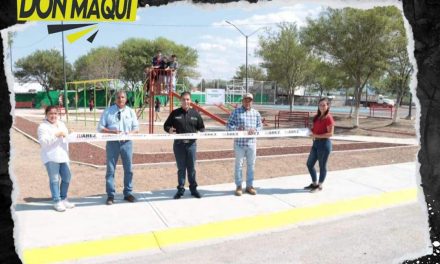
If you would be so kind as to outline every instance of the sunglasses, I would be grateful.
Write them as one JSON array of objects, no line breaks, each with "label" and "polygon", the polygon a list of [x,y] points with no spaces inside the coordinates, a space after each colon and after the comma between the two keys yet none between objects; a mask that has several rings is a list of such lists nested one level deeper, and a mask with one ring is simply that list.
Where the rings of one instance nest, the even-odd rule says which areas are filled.
[{"label": "sunglasses", "polygon": [[117,120],[120,121],[121,119],[121,113],[122,112],[118,111],[117,116]]}]

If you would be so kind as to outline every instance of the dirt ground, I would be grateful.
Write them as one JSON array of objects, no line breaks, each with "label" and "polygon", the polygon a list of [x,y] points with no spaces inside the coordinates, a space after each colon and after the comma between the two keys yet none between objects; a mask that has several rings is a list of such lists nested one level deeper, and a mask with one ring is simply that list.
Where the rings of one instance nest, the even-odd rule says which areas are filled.
[{"label": "dirt ground", "polygon": [[[50,193],[47,173],[40,159],[40,149],[38,144],[12,128],[11,133],[11,174],[15,176],[15,186],[19,191],[17,202],[27,202],[50,199]],[[311,143],[309,138],[285,138],[281,139],[258,139],[258,151],[269,151],[271,155],[263,156],[259,153],[256,164],[255,179],[260,179],[302,174],[307,174],[307,169],[305,165]],[[389,146],[382,144],[367,147],[359,145],[364,143],[354,143],[355,148],[351,142],[334,142],[335,147],[328,164],[329,170],[337,170],[395,163],[415,161],[418,146]],[[148,155],[155,157],[162,155],[169,155],[168,162],[134,166],[134,192],[175,188],[177,181],[176,173],[177,169],[172,154],[172,142],[163,141],[145,142],[136,141],[134,151],[138,154]],[[232,140],[223,139],[221,140],[199,140],[198,145],[197,179],[201,189],[206,185],[222,183],[231,183],[231,190],[234,190],[233,177],[234,162],[233,158],[217,159],[225,157],[214,155],[206,159],[198,157],[200,153],[224,151],[232,153]],[[368,118],[361,118],[361,128],[355,129],[349,128],[350,120],[343,117],[335,116],[337,124],[336,134],[371,135],[393,137],[415,137],[414,120],[403,120],[397,125],[390,125],[390,119]],[[73,176],[69,192],[70,197],[80,197],[94,195],[103,195],[105,191],[105,167],[96,168],[71,162],[71,168]],[[69,127],[77,131],[95,131],[95,125],[90,123],[86,125],[81,122],[69,122]],[[123,174],[122,167],[118,167],[116,174],[116,186],[117,192],[121,192],[123,187],[122,182]],[[40,117],[26,117],[37,124],[41,121]],[[99,143],[94,146],[98,152],[103,150],[103,144]],[[84,151],[84,146],[78,146],[80,154],[88,155]],[[147,128],[144,124],[140,129],[143,134]],[[159,125],[156,131],[160,131]],[[282,152],[283,148],[287,153]]]}]

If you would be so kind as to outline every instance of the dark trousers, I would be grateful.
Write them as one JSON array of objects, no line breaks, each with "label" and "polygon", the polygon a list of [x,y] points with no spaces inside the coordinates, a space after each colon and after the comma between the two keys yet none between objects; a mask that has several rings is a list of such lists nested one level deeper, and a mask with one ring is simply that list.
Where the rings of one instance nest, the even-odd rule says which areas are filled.
[{"label": "dark trousers", "polygon": [[195,165],[196,159],[196,148],[197,146],[195,141],[193,142],[185,143],[181,141],[176,140],[174,143],[173,148],[174,153],[178,170],[177,174],[178,176],[178,184],[177,189],[182,192],[186,189],[184,188],[185,184],[185,176],[187,172],[188,178],[190,191],[196,190],[197,186],[196,177]]},{"label": "dark trousers", "polygon": [[307,162],[307,166],[313,182],[317,182],[317,175],[316,171],[314,167],[317,160],[319,163],[320,170],[319,177],[319,183],[323,183],[326,177],[327,171],[327,164],[328,158],[332,150],[331,140],[327,139],[324,140],[320,139],[318,140],[314,140]]}]

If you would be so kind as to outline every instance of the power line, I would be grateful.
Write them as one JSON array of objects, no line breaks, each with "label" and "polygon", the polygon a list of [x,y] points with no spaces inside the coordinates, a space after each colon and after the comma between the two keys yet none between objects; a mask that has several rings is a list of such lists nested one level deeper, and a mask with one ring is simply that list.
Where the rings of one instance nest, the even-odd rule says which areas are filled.
[{"label": "power line", "polygon": [[42,38],[31,44],[26,46],[15,46],[15,44],[13,48],[16,49],[18,48],[19,49],[29,48],[39,43],[48,37],[49,36],[48,34],[46,35]]},{"label": "power line", "polygon": [[[126,26],[149,27],[168,27],[181,28],[185,27],[194,28],[209,28],[222,27],[226,28],[231,26],[227,24],[223,25],[223,24],[214,25],[216,24],[138,24],[126,23],[108,22],[104,23],[106,24],[110,24],[120,26]],[[261,23],[236,24],[239,26],[250,26],[248,27],[257,26],[265,26],[276,25],[284,22],[293,23],[293,21],[279,21],[281,22]],[[23,49],[32,47],[46,39],[49,35],[45,35],[44,37],[31,44],[24,46],[14,46],[14,49]]]},{"label": "power line", "polygon": [[[130,26],[151,27],[230,27],[229,25],[225,24],[216,24],[218,25],[212,24],[137,24],[123,23],[125,24],[114,22],[108,22],[105,24],[109,24],[123,26]],[[294,23],[296,21],[278,21],[280,22],[262,23],[242,24],[237,24],[237,26],[260,26],[277,25],[284,22],[290,23]]]}]

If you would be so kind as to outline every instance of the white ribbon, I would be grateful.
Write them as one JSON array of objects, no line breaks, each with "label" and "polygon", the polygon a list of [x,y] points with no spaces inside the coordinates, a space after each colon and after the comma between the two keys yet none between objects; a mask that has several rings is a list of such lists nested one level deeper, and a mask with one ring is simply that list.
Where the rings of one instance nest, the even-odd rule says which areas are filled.
[{"label": "white ribbon", "polygon": [[73,132],[68,135],[68,141],[72,143],[81,142],[115,141],[130,140],[154,140],[197,139],[242,138],[260,138],[267,137],[265,138],[282,137],[304,137],[309,136],[310,132],[309,128],[293,128],[289,129],[266,130],[256,131],[254,135],[249,135],[247,131],[219,131],[195,133],[175,134],[121,134],[93,133],[83,133]]},{"label": "white ribbon", "polygon": [[[67,138],[70,143],[85,142],[114,141],[131,140],[170,140],[181,139],[185,140],[192,139],[213,139],[228,138],[232,139],[239,138],[264,138],[287,137],[308,137],[311,131],[307,128],[292,128],[290,129],[264,130],[255,132],[255,135],[249,135],[247,131],[220,131],[178,134],[124,134],[88,133],[86,132],[82,133],[74,132],[69,134]],[[415,138],[398,138],[376,137],[366,136],[344,135],[330,137],[331,139],[343,141],[374,142],[411,145],[418,145],[419,141]]]}]

